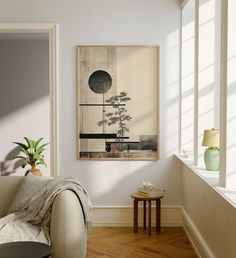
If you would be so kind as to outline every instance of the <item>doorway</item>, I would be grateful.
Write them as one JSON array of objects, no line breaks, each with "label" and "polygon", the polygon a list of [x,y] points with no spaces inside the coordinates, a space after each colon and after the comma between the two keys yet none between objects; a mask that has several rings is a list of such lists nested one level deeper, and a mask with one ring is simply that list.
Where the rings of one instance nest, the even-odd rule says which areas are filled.
[{"label": "doorway", "polygon": [[57,175],[57,111],[56,99],[57,79],[57,26],[50,24],[0,24],[0,50],[1,54],[0,67],[0,101],[0,141],[1,145],[0,158],[0,169],[1,175],[22,175],[26,169],[19,168],[20,163],[11,159],[17,155],[16,146],[11,142],[18,141],[22,142],[25,136],[30,138],[37,139],[43,137],[45,142],[49,142],[45,152],[45,160],[48,166],[40,168],[44,175],[49,176],[53,176]]}]

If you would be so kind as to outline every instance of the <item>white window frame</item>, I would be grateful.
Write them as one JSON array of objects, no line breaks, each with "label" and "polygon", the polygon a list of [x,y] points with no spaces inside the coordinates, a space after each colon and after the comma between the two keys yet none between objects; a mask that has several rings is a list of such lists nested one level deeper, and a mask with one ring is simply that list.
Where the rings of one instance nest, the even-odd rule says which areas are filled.
[{"label": "white window frame", "polygon": [[[226,161],[227,145],[227,79],[227,52],[228,37],[227,33],[228,29],[228,0],[221,0],[221,54],[220,83],[220,162],[219,183],[221,187],[227,187],[227,166]],[[193,162],[196,167],[198,164],[198,156],[199,152],[198,147],[198,103],[199,99],[198,92],[199,79],[198,81],[199,73],[198,75],[199,59],[199,0],[195,0],[195,35],[194,58],[194,138],[194,147],[193,154],[194,158]],[[181,76],[182,72],[180,67],[180,90],[179,88],[180,95],[179,110],[180,114],[179,131],[179,151],[181,152],[182,148],[181,143],[182,136],[181,135],[181,113],[182,109],[181,105],[182,101],[182,89]],[[180,58],[182,53],[182,39],[180,36]],[[189,0],[185,0],[181,6],[183,11],[183,9]],[[181,24],[180,35],[182,35],[182,13],[181,16]],[[180,64],[182,64],[182,60],[180,60]],[[179,66],[182,67],[182,65]]]}]

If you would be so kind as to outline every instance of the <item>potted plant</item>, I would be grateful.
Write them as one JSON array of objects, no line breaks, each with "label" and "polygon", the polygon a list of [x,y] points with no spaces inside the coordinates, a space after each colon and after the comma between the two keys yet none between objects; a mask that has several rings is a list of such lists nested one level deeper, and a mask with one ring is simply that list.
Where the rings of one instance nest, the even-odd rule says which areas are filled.
[{"label": "potted plant", "polygon": [[44,160],[44,156],[42,154],[45,150],[45,146],[49,144],[47,143],[40,145],[40,144],[43,139],[44,138],[41,138],[37,140],[33,140],[26,137],[24,137],[26,144],[18,142],[13,142],[18,145],[23,155],[16,156],[15,158],[18,158],[22,160],[21,168],[22,167],[23,168],[27,165],[31,165],[31,169],[27,170],[25,174],[26,175],[31,172],[34,176],[42,176],[42,175],[41,171],[35,167],[40,164],[46,166],[46,164]]}]

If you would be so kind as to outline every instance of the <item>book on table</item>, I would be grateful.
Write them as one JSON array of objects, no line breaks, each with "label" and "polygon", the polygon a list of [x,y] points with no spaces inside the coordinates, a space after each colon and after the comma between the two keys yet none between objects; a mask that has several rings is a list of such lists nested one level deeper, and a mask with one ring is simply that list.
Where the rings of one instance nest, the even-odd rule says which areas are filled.
[{"label": "book on table", "polygon": [[147,197],[154,197],[163,196],[163,195],[165,191],[164,189],[158,188],[153,187],[152,189],[148,189],[141,187],[138,188],[136,193],[139,195],[141,195]]}]

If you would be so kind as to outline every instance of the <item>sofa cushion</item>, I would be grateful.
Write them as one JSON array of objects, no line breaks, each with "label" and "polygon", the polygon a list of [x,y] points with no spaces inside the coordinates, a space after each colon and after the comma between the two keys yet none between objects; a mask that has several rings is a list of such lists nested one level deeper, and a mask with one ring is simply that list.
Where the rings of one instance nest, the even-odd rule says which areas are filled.
[{"label": "sofa cushion", "polygon": [[8,211],[8,214],[18,212],[20,211],[19,207],[19,203],[21,203],[20,206],[26,206],[30,199],[38,192],[47,184],[48,180],[52,180],[51,179],[50,177],[38,176],[26,176],[24,180],[17,193]]}]

